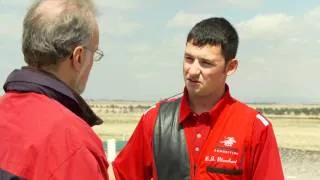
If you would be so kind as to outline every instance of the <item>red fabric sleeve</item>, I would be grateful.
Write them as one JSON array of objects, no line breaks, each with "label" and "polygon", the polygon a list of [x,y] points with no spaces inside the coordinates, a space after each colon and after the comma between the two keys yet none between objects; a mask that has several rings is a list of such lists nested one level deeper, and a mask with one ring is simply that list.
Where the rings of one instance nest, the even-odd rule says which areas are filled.
[{"label": "red fabric sleeve", "polygon": [[153,164],[152,141],[153,131],[156,120],[157,113],[158,109],[158,105],[156,108],[153,107],[142,116],[138,124],[131,137],[125,146],[116,158],[112,164],[114,173],[117,180],[150,180],[153,175]]},{"label": "red fabric sleeve", "polygon": [[253,148],[251,160],[252,164],[252,180],[284,180],[284,176],[282,166],[279,150],[276,140],[272,125],[266,118],[258,114],[253,128],[252,142]]},{"label": "red fabric sleeve", "polygon": [[[62,180],[66,179],[71,180],[86,180],[90,179],[101,180],[108,180],[108,176],[107,172],[108,164],[104,157],[99,157],[93,154],[84,146],[82,146],[76,151],[64,162],[55,170],[53,172],[50,176],[49,180]],[[43,179],[40,176],[39,179]]]}]

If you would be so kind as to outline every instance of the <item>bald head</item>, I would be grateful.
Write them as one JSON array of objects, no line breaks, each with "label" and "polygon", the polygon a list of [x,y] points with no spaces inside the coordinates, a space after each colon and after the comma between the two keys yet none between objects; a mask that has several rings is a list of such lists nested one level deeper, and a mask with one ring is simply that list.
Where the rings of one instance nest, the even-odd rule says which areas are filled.
[{"label": "bald head", "polygon": [[95,14],[94,6],[90,0],[85,1],[77,0],[41,0],[43,1],[39,1],[35,7],[34,15],[37,15],[41,14],[43,19],[44,18],[52,18],[52,19],[58,16],[65,11],[75,11],[79,10],[82,11],[86,11],[90,13],[94,16]]},{"label": "bald head", "polygon": [[48,18],[52,19],[60,15],[62,11],[66,8],[65,6],[65,2],[61,1],[53,0],[45,0],[38,5],[35,10],[34,15],[37,15],[42,14],[42,18]]},{"label": "bald head", "polygon": [[38,0],[30,8],[25,17],[23,25],[23,40],[22,48],[26,63],[31,66],[39,68],[49,66],[55,66],[71,54],[73,48],[79,45],[87,45],[89,44],[95,30],[95,26],[97,26],[95,18],[96,12],[93,4],[91,0]]}]

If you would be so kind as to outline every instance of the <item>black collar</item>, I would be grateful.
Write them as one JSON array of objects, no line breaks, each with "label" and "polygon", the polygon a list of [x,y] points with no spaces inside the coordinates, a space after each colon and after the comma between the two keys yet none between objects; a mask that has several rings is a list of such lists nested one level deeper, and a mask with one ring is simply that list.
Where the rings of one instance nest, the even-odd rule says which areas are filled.
[{"label": "black collar", "polygon": [[99,125],[103,123],[102,119],[97,116],[91,109],[84,99],[74,91],[70,88],[62,81],[57,78],[53,75],[47,72],[32,68],[28,67],[22,67],[21,69],[17,69],[12,72],[8,77],[3,87],[5,92],[15,91],[16,92],[33,92],[45,95],[56,100],[88,123],[90,126]]}]

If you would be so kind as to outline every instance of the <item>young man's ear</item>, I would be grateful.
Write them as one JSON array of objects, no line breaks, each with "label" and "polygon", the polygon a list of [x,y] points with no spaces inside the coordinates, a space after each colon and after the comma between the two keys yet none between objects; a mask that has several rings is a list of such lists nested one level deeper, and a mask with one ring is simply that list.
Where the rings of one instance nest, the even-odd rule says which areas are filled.
[{"label": "young man's ear", "polygon": [[232,59],[227,63],[226,70],[227,76],[229,76],[233,74],[235,72],[236,72],[238,65],[238,59],[234,58]]},{"label": "young man's ear", "polygon": [[80,71],[81,67],[83,66],[83,62],[84,60],[82,55],[84,52],[84,48],[82,46],[78,46],[73,50],[72,55],[70,58],[71,62],[71,64],[74,68],[76,71]]}]

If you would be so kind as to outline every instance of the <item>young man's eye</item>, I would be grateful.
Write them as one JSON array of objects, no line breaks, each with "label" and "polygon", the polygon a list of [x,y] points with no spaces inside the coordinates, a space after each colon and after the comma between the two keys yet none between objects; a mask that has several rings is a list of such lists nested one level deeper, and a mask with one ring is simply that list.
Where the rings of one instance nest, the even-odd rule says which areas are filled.
[{"label": "young man's eye", "polygon": [[214,65],[210,62],[206,61],[202,61],[202,65],[203,64],[207,66],[211,66]]},{"label": "young man's eye", "polygon": [[193,58],[189,57],[185,57],[185,61],[190,62],[194,61],[193,60]]}]

